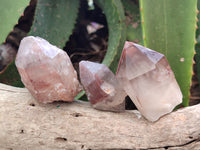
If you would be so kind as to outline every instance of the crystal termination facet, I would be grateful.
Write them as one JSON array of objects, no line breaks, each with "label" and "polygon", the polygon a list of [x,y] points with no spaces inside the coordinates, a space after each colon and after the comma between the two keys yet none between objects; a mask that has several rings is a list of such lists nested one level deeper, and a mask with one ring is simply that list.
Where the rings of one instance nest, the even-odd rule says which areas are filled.
[{"label": "crystal termination facet", "polygon": [[88,61],[81,61],[79,65],[80,71],[80,78],[86,92],[86,94],[93,107],[100,110],[115,111],[124,111],[125,109],[125,101],[124,101],[126,94],[113,73],[108,69],[108,67],[103,64],[100,64]]},{"label": "crystal termination facet", "polygon": [[117,73],[117,77],[121,83],[123,85],[124,89],[138,109],[144,117],[151,121],[156,121],[162,116],[172,111],[174,108],[176,106],[182,102],[182,94],[167,60],[163,54],[154,51],[147,48],[131,42],[126,42],[124,47],[118,68]]},{"label": "crystal termination facet", "polygon": [[21,76],[21,79],[25,86],[35,98],[41,102],[45,103],[62,100],[63,101],[72,101],[79,91],[79,82],[77,78],[77,74],[73,67],[71,62],[67,54],[62,50],[52,45],[47,41],[43,39],[38,37],[28,36],[21,41],[15,63]]}]

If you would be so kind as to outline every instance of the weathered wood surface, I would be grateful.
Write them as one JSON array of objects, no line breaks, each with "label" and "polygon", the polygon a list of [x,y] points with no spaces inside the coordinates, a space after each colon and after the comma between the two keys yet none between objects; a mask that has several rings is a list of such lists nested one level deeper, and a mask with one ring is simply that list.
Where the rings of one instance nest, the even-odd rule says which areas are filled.
[{"label": "weathered wood surface", "polygon": [[142,117],[140,115],[138,111],[127,111],[123,113],[116,113],[99,111],[90,107],[89,103],[76,101],[77,102],[68,103],[58,102],[51,104],[40,104],[34,99],[26,89],[22,89],[0,84],[0,150],[4,149],[9,150],[53,150],[76,149],[157,149],[161,150],[168,149],[186,149],[184,150],[193,149],[200,150],[200,104],[179,110],[163,117],[158,121],[154,123],[149,122]]}]

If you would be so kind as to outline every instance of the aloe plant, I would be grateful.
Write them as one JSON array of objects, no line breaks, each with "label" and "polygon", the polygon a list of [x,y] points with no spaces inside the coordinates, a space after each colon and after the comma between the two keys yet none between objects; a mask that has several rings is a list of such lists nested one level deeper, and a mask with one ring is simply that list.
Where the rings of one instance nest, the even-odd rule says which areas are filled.
[{"label": "aloe plant", "polygon": [[[196,38],[196,42],[197,42],[195,46],[196,53],[195,56],[195,60],[197,69],[197,73],[199,82],[200,84],[200,12],[199,14],[198,12],[197,18],[197,23]],[[198,0],[197,5],[198,10],[199,13],[200,8],[200,0]]]},{"label": "aloe plant", "polygon": [[[109,35],[107,52],[102,63],[109,67],[113,72],[116,72],[118,64],[121,54],[126,38],[126,31],[125,18],[124,13],[123,6],[120,0],[96,0],[97,5],[100,7],[105,14],[107,19],[109,31]],[[75,99],[80,99],[80,98],[84,99],[88,99],[84,96],[85,92],[84,91],[80,93],[79,93]]]},{"label": "aloe plant", "polygon": [[101,7],[106,16],[108,24],[109,32],[108,47],[106,55],[102,63],[106,65],[114,72],[116,72],[118,63],[120,58],[124,43],[125,43],[126,34],[125,19],[124,12],[122,4],[120,0],[96,0],[97,4]]},{"label": "aloe plant", "polygon": [[[65,44],[71,34],[74,27],[78,12],[79,5],[79,1],[63,0],[38,0],[33,25],[28,35],[39,36],[47,40],[51,43],[57,46],[62,48]],[[98,5],[102,8],[107,18],[109,30],[108,50],[105,57],[103,63],[110,67],[112,71],[116,72],[118,62],[120,57],[124,42],[125,42],[126,33],[125,22],[124,23],[125,18],[122,4],[120,0],[114,0],[116,1],[108,0],[97,0]],[[6,84],[10,84],[14,86],[22,86],[22,84],[17,85],[15,81],[20,81],[19,75],[14,77],[10,75],[8,71],[5,71],[0,74],[0,78],[1,82],[4,82],[3,78],[7,76],[14,79],[7,80]],[[7,67],[18,75],[18,73],[13,62]]]},{"label": "aloe plant", "polygon": [[140,5],[142,24],[144,41],[144,45],[149,48],[156,50],[164,54],[167,58],[171,67],[175,74],[175,76],[179,84],[183,94],[183,105],[187,107],[189,100],[189,93],[191,81],[192,73],[192,68],[195,42],[196,20],[197,0],[188,1],[188,0],[154,0],[149,1],[147,0],[140,0]]},{"label": "aloe plant", "polygon": [[7,36],[12,30],[14,25],[17,23],[20,16],[21,15],[22,15],[25,8],[29,3],[29,0],[20,0],[20,3],[19,1],[7,0],[1,0],[0,3],[0,11],[1,9],[0,18],[1,22],[0,27],[0,44],[2,44],[5,40]]},{"label": "aloe plant", "polygon": [[[64,47],[65,43],[68,39],[72,32],[78,12],[79,5],[79,1],[63,0],[38,0],[36,11],[33,24],[30,33],[29,31],[29,35],[38,36],[42,37],[59,47]],[[21,87],[25,86],[21,82],[19,74],[15,65],[14,60],[12,63],[7,66],[7,69],[0,73],[0,82],[5,83],[14,86]]]},{"label": "aloe plant", "polygon": [[132,41],[141,45],[143,45],[142,29],[140,17],[140,12],[139,8],[136,3],[133,2],[135,1],[129,0],[122,0],[122,5],[123,3],[125,13],[126,15],[126,19],[127,33],[126,40],[131,41]]},{"label": "aloe plant", "polygon": [[7,67],[2,73],[0,71],[0,81],[3,83],[17,87],[24,87],[24,86],[21,80],[20,81],[20,76],[15,65],[14,61],[10,63]]},{"label": "aloe plant", "polygon": [[[62,48],[69,37],[72,33],[72,30],[74,27],[78,12],[79,5],[79,1],[63,0],[39,0],[36,9],[36,13],[33,25],[29,35],[39,36],[49,41],[49,42]],[[120,0],[114,0],[116,1],[108,0],[96,0],[97,4],[101,7],[106,16],[108,23],[109,30],[109,34],[108,47],[106,55],[103,61],[103,63],[110,67],[113,72],[115,72],[117,68],[118,61],[120,57],[124,42],[125,42],[126,32],[125,24],[124,20],[125,20],[124,12],[122,4]]]},{"label": "aloe plant", "polygon": [[69,37],[72,33],[72,31],[75,25],[77,16],[78,16],[79,0],[72,1],[70,0],[38,0],[36,8],[35,16],[33,25],[29,34],[29,35],[38,36],[43,38],[50,42],[50,43],[59,47],[62,48],[65,46],[66,41],[68,41]]},{"label": "aloe plant", "polygon": [[[184,106],[188,106],[190,83],[191,85],[192,67],[192,60],[194,52],[196,21],[196,14],[197,0],[150,0],[140,0],[140,6],[141,22],[140,20],[138,7],[129,0],[93,0],[99,6],[100,6],[106,17],[109,29],[108,48],[103,63],[107,65],[114,72],[116,71],[118,63],[125,40],[133,40],[138,39],[140,44],[144,42],[144,46],[151,48],[166,55],[184,96],[183,103]],[[80,0],[73,1],[69,0],[38,0],[33,24],[29,35],[40,36],[44,38],[53,44],[61,48],[63,48],[68,39],[71,34],[76,22]],[[8,33],[9,33],[19,17],[19,15],[28,4],[29,0],[23,0],[19,2],[15,2],[10,0],[0,2],[1,13],[0,17],[5,16],[6,9],[5,5],[13,4],[12,11],[21,10],[16,13],[9,14],[11,19],[8,19],[8,28],[4,31],[5,24],[1,24],[0,27],[1,35],[0,40],[1,44],[5,40]],[[6,83],[16,86],[19,83],[19,86],[23,86],[18,82],[19,78],[14,62],[7,67],[7,70],[0,74],[0,81],[3,82],[7,76]],[[126,19],[124,13],[129,13],[133,19],[129,24],[125,24]],[[197,54],[196,59],[198,65],[200,58],[200,53],[198,50],[198,43],[196,47]],[[132,26],[135,22],[139,26]],[[197,30],[197,43],[199,33]],[[142,23],[142,33],[141,30],[140,23]],[[11,70],[13,75],[16,73],[15,76],[11,76]]]},{"label": "aloe plant", "polygon": [[[6,0],[1,0],[0,3],[0,11],[1,9],[0,18],[1,22],[0,27],[0,44],[2,44],[6,39],[6,38],[8,35],[12,30],[15,24],[16,25],[18,21],[18,20],[23,13],[26,6],[28,6],[30,0],[22,0],[19,2],[20,1]],[[14,66],[14,62],[12,62],[12,63],[8,65],[6,69],[3,70],[5,71],[0,72],[0,81],[4,83],[13,85],[14,86],[23,87],[23,83],[21,82],[20,77],[15,65]]]}]

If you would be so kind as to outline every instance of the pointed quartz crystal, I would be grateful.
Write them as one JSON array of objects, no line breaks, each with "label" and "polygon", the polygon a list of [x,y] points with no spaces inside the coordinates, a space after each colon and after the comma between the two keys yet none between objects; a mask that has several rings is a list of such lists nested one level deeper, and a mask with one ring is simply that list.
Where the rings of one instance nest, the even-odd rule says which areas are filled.
[{"label": "pointed quartz crystal", "polygon": [[114,111],[118,112],[119,111],[124,111],[125,109],[125,103],[124,101],[126,94],[119,84],[114,74],[105,65],[87,61],[81,61],[79,65],[80,71],[80,76],[81,82],[84,87],[87,96],[93,107],[100,110]]},{"label": "pointed quartz crystal", "polygon": [[47,41],[41,38],[37,37],[30,36],[26,37],[21,41],[15,63],[21,76],[21,79],[25,86],[36,99],[44,103],[62,100],[65,101],[72,101],[79,91],[79,83],[77,78],[77,74],[73,67],[71,62],[67,54],[62,50],[52,45]]},{"label": "pointed quartz crystal", "polygon": [[147,48],[131,42],[126,42],[124,47],[116,75],[122,85],[123,85],[124,89],[136,106],[141,113],[144,117],[151,121],[156,121],[162,116],[172,111],[176,106],[182,102],[182,94],[167,60],[163,54],[154,51]]}]

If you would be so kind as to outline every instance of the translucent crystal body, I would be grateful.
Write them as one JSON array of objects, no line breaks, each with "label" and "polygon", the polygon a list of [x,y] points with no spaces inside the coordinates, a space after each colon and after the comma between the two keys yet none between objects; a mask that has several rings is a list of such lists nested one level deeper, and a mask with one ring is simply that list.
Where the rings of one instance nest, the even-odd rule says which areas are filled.
[{"label": "translucent crystal body", "polygon": [[21,76],[22,81],[25,86],[36,99],[44,103],[62,100],[63,101],[72,101],[79,91],[79,83],[77,79],[77,74],[73,67],[69,58],[67,54],[62,50],[52,45],[44,39],[37,37],[30,36],[26,37],[21,41],[15,63]]},{"label": "translucent crystal body", "polygon": [[158,120],[161,116],[171,112],[174,108],[176,106],[182,102],[182,94],[167,60],[164,55],[134,43],[130,42],[126,42],[123,51],[119,65],[117,73],[117,77],[123,86],[126,92],[132,100],[138,109],[143,115],[145,117],[150,121],[154,121]]},{"label": "translucent crystal body", "polygon": [[123,89],[120,85],[115,76],[108,68],[108,67],[102,64],[95,63],[87,61],[81,61],[79,65],[80,71],[80,77],[82,85],[83,85],[87,95],[88,99],[91,103],[94,108],[102,110],[117,111],[121,111],[125,110],[125,103],[124,101],[126,94]]}]

